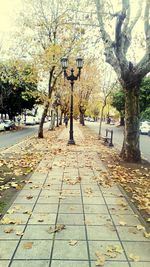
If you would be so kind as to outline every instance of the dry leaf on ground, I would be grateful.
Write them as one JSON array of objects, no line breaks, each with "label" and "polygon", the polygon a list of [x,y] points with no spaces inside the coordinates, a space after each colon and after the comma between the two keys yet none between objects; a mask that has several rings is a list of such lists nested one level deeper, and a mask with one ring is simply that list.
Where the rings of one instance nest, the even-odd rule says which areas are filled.
[{"label": "dry leaf on ground", "polygon": [[23,244],[23,248],[26,249],[31,249],[33,245],[33,242],[27,242]]},{"label": "dry leaf on ground", "polygon": [[68,242],[70,246],[74,246],[79,242],[76,240],[71,240]]}]

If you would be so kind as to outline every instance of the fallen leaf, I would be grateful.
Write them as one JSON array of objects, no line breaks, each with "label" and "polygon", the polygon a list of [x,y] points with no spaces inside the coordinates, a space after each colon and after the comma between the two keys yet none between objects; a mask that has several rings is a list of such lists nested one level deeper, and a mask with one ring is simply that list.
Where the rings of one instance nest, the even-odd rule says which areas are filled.
[{"label": "fallen leaf", "polygon": [[144,232],[144,237],[149,239],[150,237],[150,233]]},{"label": "fallen leaf", "polygon": [[145,227],[141,225],[138,225],[136,226],[138,230],[145,230]]},{"label": "fallen leaf", "polygon": [[22,232],[16,232],[15,234],[18,236],[23,236],[25,234]]},{"label": "fallen leaf", "polygon": [[123,221],[119,221],[119,223],[122,227],[123,226],[127,225],[127,223]]},{"label": "fallen leaf", "polygon": [[30,200],[31,199],[34,197],[31,195],[27,196],[26,195],[26,199]]},{"label": "fallen leaf", "polygon": [[76,240],[71,240],[68,242],[70,246],[74,246],[79,242]]},{"label": "fallen leaf", "polygon": [[99,252],[97,251],[95,254],[98,258],[95,263],[96,266],[104,266],[105,262],[105,256]]},{"label": "fallen leaf", "polygon": [[6,233],[10,233],[14,232],[14,229],[12,228],[8,228],[3,231]]},{"label": "fallen leaf", "polygon": [[33,245],[33,242],[26,242],[28,243],[24,243],[23,246],[24,249],[31,249]]},{"label": "fallen leaf", "polygon": [[54,228],[50,227],[48,231],[48,233],[52,234],[51,233],[59,232],[65,229],[65,225],[63,224],[59,224],[61,225],[56,225],[56,227]]},{"label": "fallen leaf", "polygon": [[131,255],[130,253],[129,258],[135,262],[137,262],[141,259],[140,258],[139,256],[136,256],[132,254]]}]

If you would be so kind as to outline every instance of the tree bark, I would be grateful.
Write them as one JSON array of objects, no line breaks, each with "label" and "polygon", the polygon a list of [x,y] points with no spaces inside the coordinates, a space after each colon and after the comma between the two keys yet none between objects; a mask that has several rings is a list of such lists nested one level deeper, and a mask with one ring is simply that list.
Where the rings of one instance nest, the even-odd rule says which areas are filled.
[{"label": "tree bark", "polygon": [[121,153],[121,157],[125,160],[129,161],[130,162],[139,162],[141,159],[141,155],[139,145],[139,85],[138,87],[130,88],[125,90],[125,116],[126,120],[125,123],[124,140],[122,149]]},{"label": "tree bark", "polygon": [[42,114],[41,120],[39,126],[38,134],[38,138],[43,138],[44,137],[43,134],[43,127],[46,115],[47,115],[48,110],[49,106],[49,102],[48,101],[45,105],[44,110]]},{"label": "tree bark", "polygon": [[125,124],[124,116],[121,115],[120,118],[120,126],[124,126]]},{"label": "tree bark", "polygon": [[63,112],[61,110],[60,119],[59,125],[63,125],[62,124]]},{"label": "tree bark", "polygon": [[80,124],[83,126],[85,126],[84,115],[84,113],[80,111]]}]

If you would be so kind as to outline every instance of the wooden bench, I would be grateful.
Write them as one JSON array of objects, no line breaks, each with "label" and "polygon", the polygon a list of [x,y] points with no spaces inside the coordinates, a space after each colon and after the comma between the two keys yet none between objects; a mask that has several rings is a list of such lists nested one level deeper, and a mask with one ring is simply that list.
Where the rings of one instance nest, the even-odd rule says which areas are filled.
[{"label": "wooden bench", "polygon": [[109,145],[110,147],[113,146],[113,130],[107,129],[105,131],[105,136],[101,136],[100,139],[104,140],[104,143]]}]

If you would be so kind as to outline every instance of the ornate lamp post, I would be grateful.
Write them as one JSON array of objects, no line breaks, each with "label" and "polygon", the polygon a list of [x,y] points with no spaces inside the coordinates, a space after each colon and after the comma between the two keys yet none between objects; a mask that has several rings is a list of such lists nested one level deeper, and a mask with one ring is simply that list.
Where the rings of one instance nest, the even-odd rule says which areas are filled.
[{"label": "ornate lamp post", "polygon": [[70,112],[70,132],[68,144],[74,145],[75,143],[73,135],[73,93],[74,81],[75,81],[79,78],[80,80],[81,70],[83,66],[83,59],[80,57],[79,56],[76,60],[76,64],[78,69],[78,72],[76,76],[74,74],[74,70],[72,67],[71,72],[71,73],[72,74],[68,75],[66,70],[68,67],[68,59],[66,58],[62,58],[61,61],[62,68],[64,72],[64,78],[65,78],[70,81],[71,87],[71,95]]}]

